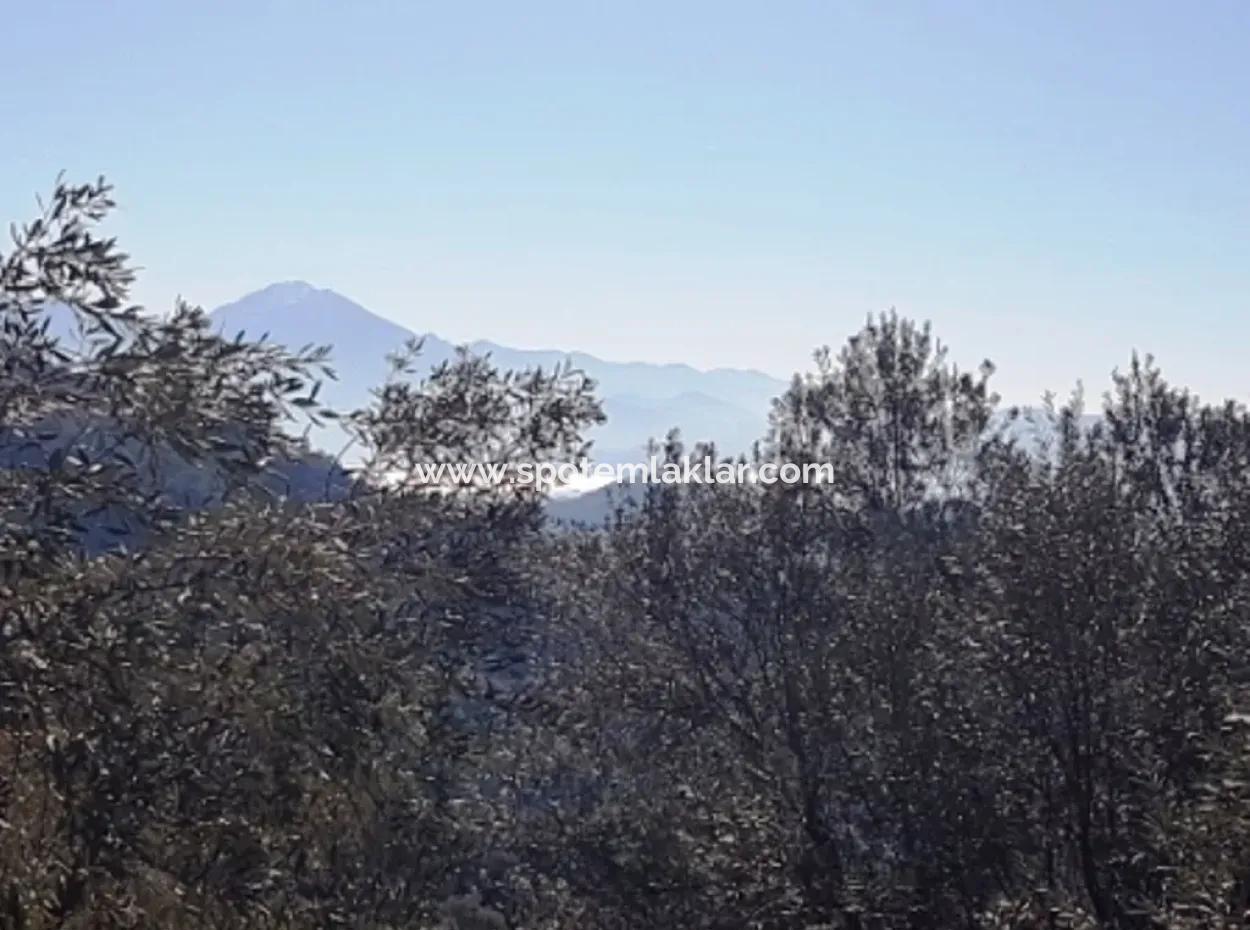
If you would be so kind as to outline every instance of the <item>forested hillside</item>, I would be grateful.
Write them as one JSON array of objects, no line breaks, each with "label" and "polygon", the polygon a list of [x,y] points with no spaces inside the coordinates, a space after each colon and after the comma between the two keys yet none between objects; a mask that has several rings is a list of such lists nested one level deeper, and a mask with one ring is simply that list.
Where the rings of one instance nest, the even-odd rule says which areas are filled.
[{"label": "forested hillside", "polygon": [[[97,229],[113,205],[105,182],[60,186],[0,259],[0,924],[3,928],[548,928],[552,930],[862,928],[1242,927],[1250,900],[1250,416],[1237,402],[1209,405],[1167,382],[1149,359],[1127,354],[1092,427],[1080,397],[1053,411],[1053,447],[1027,450],[985,430],[996,408],[991,365],[961,373],[927,327],[889,313],[874,319],[777,398],[758,461],[833,463],[835,480],[811,485],[649,485],[626,518],[570,533],[545,533],[541,491],[531,486],[428,488],[410,479],[417,464],[577,461],[602,413],[591,382],[573,370],[508,372],[465,352],[413,380],[405,357],[360,410],[328,410],[319,397],[334,353],[224,338],[191,306],[159,319],[130,306],[131,260]],[[292,435],[300,421],[338,423],[367,455],[349,475],[328,466],[282,481],[309,453]],[[68,345],[47,324],[50,307],[70,308],[84,337]],[[688,451],[674,433],[659,451],[675,461]]]}]

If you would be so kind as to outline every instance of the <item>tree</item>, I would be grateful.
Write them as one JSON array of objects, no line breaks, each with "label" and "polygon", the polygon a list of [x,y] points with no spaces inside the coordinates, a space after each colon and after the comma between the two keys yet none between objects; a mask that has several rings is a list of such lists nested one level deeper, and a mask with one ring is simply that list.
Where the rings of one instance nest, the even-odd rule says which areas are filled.
[{"label": "tree", "polygon": [[[514,554],[535,539],[537,489],[444,493],[385,478],[393,462],[430,450],[471,461],[574,457],[583,450],[579,430],[600,416],[585,379],[568,372],[515,377],[467,356],[437,370],[424,385],[388,384],[368,410],[339,414],[318,404],[315,375],[325,373],[326,350],[291,353],[272,345],[217,338],[200,311],[181,306],[169,320],[157,321],[125,303],[132,276],[123,254],[92,230],[113,204],[103,181],[79,187],[59,185],[41,218],[23,229],[1,263],[0,432],[21,453],[0,474],[3,574],[0,586],[0,909],[10,927],[113,926],[429,925],[438,921],[442,902],[467,890],[489,845],[491,818],[481,757],[493,739],[478,659],[497,646],[501,629],[524,638],[530,593]],[[313,417],[344,416],[367,446],[375,467],[328,500],[301,502],[277,495],[270,470],[303,450],[282,429],[297,410]],[[211,492],[190,508],[169,493],[166,473],[200,475]],[[71,313],[84,334],[79,351],[61,345],[47,322],[60,309]],[[102,525],[123,544],[99,548],[87,537]]]},{"label": "tree", "polygon": [[834,463],[837,489],[861,508],[900,511],[915,505],[956,478],[950,472],[956,465],[967,465],[998,398],[987,389],[993,366],[985,361],[976,379],[946,362],[946,349],[933,338],[929,325],[919,326],[892,311],[868,322],[859,333],[851,337],[835,361],[826,347],[815,354],[816,371],[804,377],[796,376],[788,392],[775,403],[770,444],[774,455],[785,461]]},{"label": "tree", "polygon": [[[602,538],[559,556],[577,565],[567,576],[561,644],[576,644],[562,676],[578,724],[561,734],[584,754],[575,766],[602,772],[563,837],[583,854],[567,856],[601,883],[607,878],[583,864],[589,848],[597,861],[637,863],[611,877],[657,908],[643,922],[715,927],[732,922],[731,914],[750,914],[752,927],[782,927],[839,920],[856,909],[921,909],[932,920],[958,919],[987,903],[998,844],[991,792],[979,796],[976,783],[989,767],[989,751],[962,736],[973,707],[959,704],[968,692],[940,621],[955,605],[941,568],[958,532],[918,506],[989,416],[986,385],[945,369],[931,352],[928,332],[891,316],[853,339],[835,370],[822,352],[820,370],[776,402],[771,454],[788,462],[828,457],[842,470],[832,484],[803,487],[780,485],[652,487],[638,510]],[[582,826],[617,809],[623,821],[613,833],[587,838]],[[660,860],[663,884],[638,859],[641,849]],[[685,450],[671,437],[665,455],[677,461]],[[575,580],[593,574],[593,591]],[[883,508],[894,508],[896,519],[882,521]]]}]

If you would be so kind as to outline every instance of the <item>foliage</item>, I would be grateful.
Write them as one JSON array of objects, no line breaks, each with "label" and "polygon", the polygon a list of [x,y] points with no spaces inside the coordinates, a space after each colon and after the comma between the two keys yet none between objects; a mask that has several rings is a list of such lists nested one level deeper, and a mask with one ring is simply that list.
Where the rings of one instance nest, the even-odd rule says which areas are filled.
[{"label": "foliage", "polygon": [[[220,337],[193,307],[158,320],[128,304],[129,260],[95,230],[113,204],[104,181],[58,188],[0,265],[0,927],[61,927],[840,928],[1240,926],[1250,902],[1246,628],[1250,602],[1250,417],[1234,402],[1212,407],[1169,385],[1147,357],[1115,376],[1097,426],[1084,428],[1079,398],[1051,413],[1055,442],[1041,456],[986,435],[995,403],[987,362],[975,377],[956,370],[928,329],[892,314],[877,318],[781,397],[755,462],[830,462],[835,480],[807,485],[653,485],[599,529],[546,532],[538,487],[422,482],[420,465],[447,461],[511,465],[584,456],[583,430],[601,417],[590,383],[573,371],[509,373],[465,352],[418,382],[404,353],[366,410],[327,411],[317,398],[330,353]],[[365,452],[352,473],[310,455],[290,428],[297,418],[338,419]],[[687,453],[675,432],[659,451],[674,463]],[[78,334],[70,341],[52,324],[68,317]]]}]

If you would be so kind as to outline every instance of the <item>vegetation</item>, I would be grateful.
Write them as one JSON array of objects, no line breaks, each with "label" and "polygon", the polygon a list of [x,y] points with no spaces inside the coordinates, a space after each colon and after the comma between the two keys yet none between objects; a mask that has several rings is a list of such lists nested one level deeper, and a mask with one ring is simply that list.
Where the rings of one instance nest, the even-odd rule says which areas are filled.
[{"label": "vegetation", "polygon": [[[778,399],[757,459],[833,462],[835,480],[812,485],[656,485],[602,528],[546,533],[536,488],[423,488],[412,466],[431,461],[568,461],[586,453],[581,432],[602,417],[590,385],[573,371],[508,373],[467,354],[414,383],[402,358],[367,410],[327,411],[316,397],[329,355],[215,336],[201,312],[185,306],[159,321],[128,305],[129,260],[94,230],[113,203],[103,182],[59,188],[0,264],[0,926],[278,928],[990,928],[1242,926],[1250,903],[1250,642],[1250,418],[1240,405],[1205,406],[1135,356],[1091,426],[1078,399],[1049,413],[1050,447],[1026,451],[993,429],[989,363],[975,376],[955,371],[929,330],[890,314],[877,319]],[[339,418],[367,455],[349,477],[290,437],[296,417]],[[324,476],[322,493],[290,493],[293,462]],[[67,307],[82,333],[72,350],[48,326]],[[674,461],[685,452],[675,433],[662,449]]]}]

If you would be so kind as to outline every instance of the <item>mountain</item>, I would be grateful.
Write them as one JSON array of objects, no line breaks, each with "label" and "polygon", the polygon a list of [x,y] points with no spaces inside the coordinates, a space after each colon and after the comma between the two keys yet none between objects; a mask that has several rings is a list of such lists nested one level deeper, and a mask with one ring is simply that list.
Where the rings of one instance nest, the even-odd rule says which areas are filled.
[{"label": "mountain", "polygon": [[[333,346],[332,364],[340,379],[335,389],[345,405],[359,405],[367,400],[369,389],[382,381],[387,371],[385,357],[416,335],[403,327],[330,290],[318,289],[304,282],[288,282],[271,285],[214,310],[209,316],[227,337],[240,332],[253,339],[265,338],[294,349],[307,344]],[[424,345],[423,358],[427,365],[433,365],[453,355],[454,346],[431,336]],[[327,383],[322,390],[329,390],[334,386]]]},{"label": "mountain", "polygon": [[[729,369],[701,371],[686,365],[609,361],[576,351],[519,349],[479,340],[467,346],[475,354],[488,354],[501,369],[551,368],[566,361],[595,380],[609,420],[592,432],[595,459],[606,462],[639,461],[649,438],[662,438],[672,426],[680,426],[686,441],[713,441],[727,453],[745,452],[765,432],[771,399],[785,390],[785,382],[756,371]],[[251,293],[212,312],[212,320],[228,338],[241,331],[254,340],[266,334],[271,341],[294,348],[308,344],[333,346],[332,363],[339,380],[323,384],[321,397],[334,406],[350,409],[367,403],[370,389],[383,381],[387,375],[386,355],[417,334],[331,290],[319,289],[304,282],[284,282]],[[419,372],[453,356],[456,346],[432,333],[425,333]],[[313,443],[334,452],[342,445],[341,432],[326,430],[312,435]]]}]

